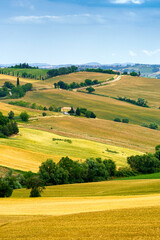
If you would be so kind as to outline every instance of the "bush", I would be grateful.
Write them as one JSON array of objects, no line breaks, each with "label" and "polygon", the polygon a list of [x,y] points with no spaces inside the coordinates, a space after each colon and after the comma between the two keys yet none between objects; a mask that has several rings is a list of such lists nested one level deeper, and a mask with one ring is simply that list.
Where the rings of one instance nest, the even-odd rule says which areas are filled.
[{"label": "bush", "polygon": [[31,197],[41,197],[41,193],[43,190],[44,188],[45,190],[44,183],[38,176],[32,176],[27,180],[26,185],[28,189],[31,189],[30,196]]},{"label": "bush", "polygon": [[48,115],[44,112],[43,111],[42,116],[45,116]]},{"label": "bush", "polygon": [[158,124],[154,123],[150,123],[149,126],[149,128],[154,129],[158,129],[159,125],[158,127]]},{"label": "bush", "polygon": [[126,118],[121,120],[123,121],[121,122],[125,123],[129,123],[129,119]]},{"label": "bush", "polygon": [[131,169],[127,167],[121,167],[117,170],[119,171],[116,171],[116,175],[115,173],[116,177],[126,177],[133,176],[137,175],[137,173]]},{"label": "bush", "polygon": [[20,115],[21,120],[25,122],[28,122],[29,118],[29,116],[27,112],[22,112]]},{"label": "bush", "polygon": [[8,182],[2,178],[0,178],[0,196],[1,198],[4,197],[2,198],[6,197],[10,197],[12,195],[13,189],[14,188],[10,187],[9,182]]},{"label": "bush", "polygon": [[155,148],[156,151],[160,150],[160,145],[157,145]]},{"label": "bush", "polygon": [[119,118],[115,118],[114,121],[117,122],[121,122],[121,119]]}]

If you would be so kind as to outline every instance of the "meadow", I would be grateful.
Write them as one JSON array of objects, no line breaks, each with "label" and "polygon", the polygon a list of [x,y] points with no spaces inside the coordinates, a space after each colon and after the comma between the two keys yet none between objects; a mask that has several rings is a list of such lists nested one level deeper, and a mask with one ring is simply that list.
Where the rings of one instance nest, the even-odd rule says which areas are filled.
[{"label": "meadow", "polygon": [[[160,135],[160,131],[151,130],[151,129],[131,124],[120,123],[108,120],[98,119],[90,119],[82,117],[66,116],[62,115],[62,117],[58,116],[38,119],[33,121],[30,121],[27,125],[34,128],[38,129],[42,129],[46,131],[52,132],[67,137],[71,137],[85,139],[103,143],[115,146],[123,147],[133,149],[144,152],[155,152],[155,146],[159,144]],[[47,120],[47,125],[46,123]]]},{"label": "meadow", "polygon": [[27,128],[20,128],[20,134],[17,136],[11,137],[8,139],[0,139],[0,147],[3,151],[0,151],[0,165],[4,166],[23,170],[27,170],[38,171],[38,168],[41,162],[50,158],[57,162],[59,160],[63,157],[68,156],[76,160],[83,160],[87,158],[91,158],[102,157],[103,159],[108,158],[112,159],[116,162],[117,166],[126,166],[126,162],[127,156],[139,154],[143,154],[141,152],[125,148],[113,146],[92,141],[82,139],[74,138],[68,138],[72,141],[70,143],[63,141],[53,141],[52,138],[69,139],[52,133],[44,131]]},{"label": "meadow", "polygon": [[144,122],[148,123],[155,122],[160,125],[160,110],[158,109],[145,108],[137,106],[124,102],[119,101],[114,99],[98,96],[92,94],[88,94],[77,92],[63,90],[51,89],[49,90],[43,90],[31,92],[27,93],[22,99],[22,100],[30,102],[35,102],[38,104],[42,104],[48,106],[53,105],[59,107],[69,106],[78,107],[82,107],[94,112],[97,116],[97,118],[105,119],[109,120],[113,120],[117,117],[124,118],[129,118],[131,123],[140,125]]},{"label": "meadow", "polygon": [[151,107],[159,108],[160,106],[160,96],[159,92],[160,86],[160,79],[156,79],[137,77],[127,76],[123,76],[120,81],[118,81],[106,86],[97,87],[95,93],[115,97],[121,96],[122,97],[127,97],[135,100],[139,98],[143,98],[148,101],[148,105]]}]

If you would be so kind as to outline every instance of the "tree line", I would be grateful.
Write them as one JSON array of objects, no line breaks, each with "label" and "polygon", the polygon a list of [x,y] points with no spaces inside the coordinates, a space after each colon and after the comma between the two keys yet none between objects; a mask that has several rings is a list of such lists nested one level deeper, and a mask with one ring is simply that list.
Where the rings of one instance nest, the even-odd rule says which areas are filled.
[{"label": "tree line", "polygon": [[113,74],[120,75],[120,72],[116,71],[115,71],[111,69],[104,70],[100,68],[96,69],[91,68],[90,70],[90,68],[86,68],[85,71],[90,72],[96,72],[109,74]]},{"label": "tree line", "polygon": [[24,96],[25,96],[26,92],[31,91],[33,87],[31,83],[27,83],[24,85],[20,85],[19,80],[19,78],[17,78],[17,86],[15,86],[15,85],[8,81],[3,84],[2,88],[0,88],[0,97],[3,97],[14,98],[12,99],[16,98],[20,98]]},{"label": "tree line", "polygon": [[79,83],[73,82],[70,84],[65,83],[62,81],[57,82],[59,83],[54,83],[55,88],[59,88],[67,90],[69,89],[73,89],[80,88],[82,87],[95,85],[100,83],[102,83],[97,80],[93,80],[93,81],[89,79],[87,79],[83,82]]},{"label": "tree line", "polygon": [[143,107],[145,107],[149,108],[148,103],[148,101],[143,98],[138,98],[138,100],[134,100],[126,97],[117,97],[119,98],[115,98],[121,101],[123,101],[136,105]]},{"label": "tree line", "polygon": [[84,161],[74,161],[68,157],[62,157],[60,161],[56,164],[51,158],[41,164],[38,173],[32,173],[31,171],[20,174],[13,174],[13,172],[9,172],[6,177],[0,179],[0,197],[7,197],[11,196],[13,189],[25,187],[31,190],[30,197],[37,197],[41,196],[41,193],[46,186],[66,184],[80,183],[93,182],[105,181],[114,178],[119,177],[123,177],[134,176],[140,174],[144,174],[155,173],[160,171],[160,145],[157,145],[154,154],[148,153],[141,155],[131,156],[127,158],[128,167],[121,167],[118,170],[114,161],[110,159],[92,158],[87,159]]}]

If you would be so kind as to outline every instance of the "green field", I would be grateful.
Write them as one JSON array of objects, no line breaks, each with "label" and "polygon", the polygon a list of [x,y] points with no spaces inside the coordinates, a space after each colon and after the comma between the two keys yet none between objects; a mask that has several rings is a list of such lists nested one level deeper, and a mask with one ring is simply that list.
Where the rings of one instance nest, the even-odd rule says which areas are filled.
[{"label": "green field", "polygon": [[22,100],[30,102],[35,102],[38,104],[42,104],[48,106],[53,105],[59,107],[69,106],[78,107],[85,107],[89,110],[94,111],[98,118],[100,118],[109,120],[113,120],[117,117],[124,118],[129,118],[131,123],[140,125],[144,122],[148,123],[155,122],[160,125],[160,110],[158,109],[145,108],[137,106],[131,104],[108,98],[84,93],[52,89],[54,90],[45,90],[30,92],[26,94],[26,95]]},{"label": "green field", "polygon": [[[44,162],[44,157],[48,158],[51,158],[55,161],[60,160],[61,157],[68,156],[74,159],[83,159],[100,157],[105,158],[110,158],[114,160],[118,166],[126,166],[126,162],[127,156],[141,154],[141,152],[125,148],[117,147],[96,142],[82,139],[72,138],[68,138],[73,142],[71,143],[60,141],[52,141],[53,138],[67,139],[66,138],[47,132],[33,129],[25,128],[20,128],[20,132],[19,136],[13,137],[8,138],[10,139],[0,139],[0,145],[3,150],[3,144],[6,148],[7,145],[7,151],[1,151],[0,154],[1,156],[0,165],[14,168],[24,170],[31,170],[35,171],[38,167],[43,160]],[[43,155],[41,159],[39,154]],[[10,164],[9,159],[11,159],[11,163]],[[24,153],[24,159],[22,158]],[[10,165],[15,164],[12,166]],[[106,150],[109,149],[109,151]],[[116,151],[116,153],[113,152]]]}]

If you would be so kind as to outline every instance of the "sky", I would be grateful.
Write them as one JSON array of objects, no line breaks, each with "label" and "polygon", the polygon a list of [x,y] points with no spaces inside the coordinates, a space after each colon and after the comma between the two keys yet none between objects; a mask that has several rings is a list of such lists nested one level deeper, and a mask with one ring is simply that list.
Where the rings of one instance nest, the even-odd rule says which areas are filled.
[{"label": "sky", "polygon": [[102,64],[125,63],[131,63],[160,64],[160,0],[4,0],[0,0],[0,64],[20,63],[24,62],[31,63],[46,63],[54,65],[61,64],[81,64],[91,62],[98,62]]}]

